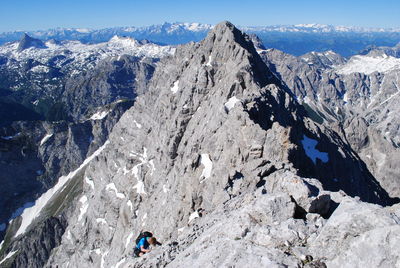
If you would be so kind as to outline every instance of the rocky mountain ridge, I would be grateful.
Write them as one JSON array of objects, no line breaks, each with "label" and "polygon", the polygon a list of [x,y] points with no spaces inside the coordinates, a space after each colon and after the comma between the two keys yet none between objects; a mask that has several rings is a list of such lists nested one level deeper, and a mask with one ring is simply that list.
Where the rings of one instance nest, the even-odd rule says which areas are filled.
[{"label": "rocky mountain ridge", "polygon": [[329,124],[336,128],[350,144],[353,149],[357,152],[380,183],[393,197],[398,197],[400,193],[397,186],[399,177],[395,163],[399,156],[399,137],[398,132],[399,122],[397,117],[399,97],[398,93],[400,68],[398,64],[399,58],[384,53],[388,48],[372,50],[367,54],[354,56],[348,60],[344,60],[335,54],[329,53],[332,60],[330,64],[321,64],[321,56],[324,61],[325,55],[314,53],[315,58],[305,55],[299,58],[276,50],[264,50],[259,53],[267,64],[297,97],[314,117],[315,120]]},{"label": "rocky mountain ridge", "polygon": [[[36,214],[33,220],[38,225],[21,239],[14,240],[7,234],[27,211],[33,211],[40,197],[55,187],[58,181],[80,167],[107,139],[110,132],[123,113],[133,104],[136,97],[144,93],[159,58],[174,51],[172,47],[162,47],[146,42],[140,42],[129,38],[115,37],[107,43],[92,45],[85,45],[79,42],[62,42],[50,41],[40,45],[42,41],[26,36],[18,42],[0,48],[1,59],[0,70],[1,77],[0,98],[0,111],[2,118],[0,132],[0,161],[1,181],[5,184],[1,192],[0,203],[3,208],[0,213],[0,236],[4,246],[2,250],[11,244],[20,247],[19,253],[23,256],[23,266],[30,266],[27,262],[31,259],[35,260],[35,265],[42,266],[49,256],[51,251],[60,241],[61,230],[65,228],[66,221],[61,218],[53,217],[55,212],[69,202],[82,191],[81,181],[75,179],[65,187],[75,193],[62,197],[58,197],[57,205],[47,208],[45,213]],[[48,247],[41,248],[38,238],[46,239]],[[69,201],[59,201],[64,198]]]},{"label": "rocky mountain ridge", "polygon": [[[280,83],[261,60],[249,38],[228,22],[218,24],[203,42],[179,47],[174,55],[162,60],[153,77],[148,92],[138,98],[133,108],[124,114],[110,135],[109,142],[100,155],[90,163],[85,173],[84,191],[69,221],[60,245],[47,263],[48,267],[81,265],[89,267],[154,267],[167,265],[177,267],[197,261],[204,264],[205,256],[212,261],[209,266],[228,266],[246,259],[246,255],[224,253],[223,249],[247,247],[255,256],[254,264],[288,265],[292,266],[315,262],[334,261],[347,251],[330,255],[317,246],[325,236],[316,237],[315,244],[306,242],[312,239],[311,234],[322,230],[325,220],[336,213],[335,206],[347,198],[345,192],[373,202],[390,203],[388,196],[365,170],[359,159],[338,135],[309,119],[306,112]],[[153,230],[161,241],[172,241],[144,259],[135,260],[130,257],[134,233],[144,229]],[[304,259],[295,250],[311,252],[316,260]],[[236,222],[231,229],[221,229],[231,218]],[[286,236],[285,228],[298,234],[290,238]],[[337,193],[329,192],[323,189],[345,190]],[[346,166],[342,173],[336,166]],[[306,179],[307,175],[320,179]],[[267,250],[267,254],[254,253]],[[250,233],[250,238],[242,240]],[[333,177],[326,177],[331,172]],[[221,244],[221,249],[214,248]]]},{"label": "rocky mountain ridge", "polygon": [[[243,31],[249,34],[256,34],[271,48],[275,48],[297,56],[314,51],[322,52],[328,50],[332,50],[346,57],[356,54],[368,46],[393,46],[400,42],[400,29],[396,28],[370,28],[337,26],[318,24],[299,24],[297,25],[248,26],[238,27]],[[36,38],[44,40],[79,40],[85,43],[93,43],[106,42],[115,35],[131,37],[140,40],[146,39],[159,44],[177,45],[187,43],[193,41],[197,42],[203,39],[215,25],[196,23],[167,23],[142,27],[120,27],[100,29],[94,29],[80,28],[52,29],[45,31],[31,31],[27,33]],[[18,40],[23,36],[24,32],[17,32],[0,33],[0,44]]]},{"label": "rocky mountain ridge", "polygon": [[[203,267],[257,266],[280,267],[353,267],[367,263],[375,267],[380,265],[395,266],[399,264],[398,245],[399,207],[369,172],[368,167],[353,148],[354,144],[332,120],[319,122],[318,117],[298,101],[301,92],[308,92],[309,88],[291,87],[289,76],[276,70],[281,67],[272,60],[265,60],[265,51],[257,53],[251,39],[228,22],[223,22],[215,27],[203,41],[178,47],[174,55],[163,58],[159,63],[146,92],[137,98],[133,107],[124,113],[103,145],[84,161],[85,167],[81,166],[68,176],[67,187],[60,191],[50,190],[55,200],[72,193],[68,204],[57,205],[54,212],[53,201],[40,208],[36,203],[29,212],[41,209],[40,216],[53,208],[53,213],[42,229],[27,227],[25,236],[18,235],[26,217],[18,218],[7,231],[7,238],[15,240],[14,244],[2,244],[2,264],[13,267],[27,266],[66,267],[177,267],[198,265]],[[132,257],[135,234],[144,229],[153,231],[163,245],[144,257],[137,259]],[[55,243],[46,247],[45,256],[36,260],[23,249],[24,245],[35,245],[36,237],[53,232]],[[332,69],[340,57],[330,58],[329,54],[319,55],[319,66]],[[72,185],[80,183],[83,188],[83,194]],[[310,66],[310,61],[295,59]],[[392,206],[383,207],[363,201]]]},{"label": "rocky mountain ridge", "polygon": [[[4,124],[17,120],[31,120],[44,119],[54,121],[63,119],[72,121],[82,119],[99,107],[123,99],[134,99],[136,95],[144,91],[147,83],[159,58],[172,53],[174,49],[170,47],[163,47],[150,43],[141,43],[133,39],[115,36],[109,42],[92,45],[86,45],[76,41],[65,41],[61,42],[49,41],[38,47],[28,45],[35,40],[26,35],[20,42],[16,42],[0,47],[0,73],[1,77],[0,84],[1,103],[4,108],[0,110],[2,116],[5,120]],[[101,95],[101,98],[89,98],[81,94],[92,94]],[[21,108],[28,109],[31,113],[20,114]],[[35,43],[42,42],[36,39]]]}]

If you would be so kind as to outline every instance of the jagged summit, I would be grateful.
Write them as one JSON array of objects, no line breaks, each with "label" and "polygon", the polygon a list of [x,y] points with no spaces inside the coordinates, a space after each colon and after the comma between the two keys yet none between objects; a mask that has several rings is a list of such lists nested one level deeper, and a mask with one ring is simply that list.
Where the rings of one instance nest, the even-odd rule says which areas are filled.
[{"label": "jagged summit", "polygon": [[28,34],[24,33],[24,34],[20,41],[19,42],[18,46],[17,51],[20,52],[26,49],[31,47],[40,48],[46,48],[46,45],[41,40],[30,37]]},{"label": "jagged summit", "polygon": [[[350,208],[358,207],[357,202],[345,195],[358,196],[363,200],[385,203],[387,198],[346,142],[333,131],[313,122],[298,103],[279,83],[257,53],[250,38],[227,21],[217,25],[203,41],[178,47],[175,54],[163,59],[159,63],[146,93],[137,98],[133,107],[124,114],[97,155],[79,177],[83,182],[83,191],[74,203],[68,215],[68,224],[59,247],[52,252],[46,267],[54,267],[63,265],[89,267],[162,267],[208,266],[212,267],[233,266],[273,266],[302,267],[305,261],[313,261],[307,255],[323,260],[326,255],[332,260],[330,249],[335,249],[336,240],[352,241],[365,230],[364,217],[375,206],[365,206],[360,216],[354,215],[354,221],[359,222],[353,236],[347,234],[348,217],[340,213],[322,235],[318,235],[339,202],[346,199]],[[151,230],[164,245],[141,259],[131,258],[135,235],[141,230]],[[388,216],[383,226],[390,226],[392,218]],[[340,229],[342,223],[346,224],[346,230]],[[17,258],[24,258],[20,252]]]}]

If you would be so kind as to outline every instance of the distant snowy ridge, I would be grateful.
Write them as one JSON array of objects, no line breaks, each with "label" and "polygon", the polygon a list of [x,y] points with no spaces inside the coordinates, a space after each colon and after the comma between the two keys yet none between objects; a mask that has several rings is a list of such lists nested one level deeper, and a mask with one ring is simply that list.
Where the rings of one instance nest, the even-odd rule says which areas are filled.
[{"label": "distant snowy ridge", "polygon": [[348,26],[337,26],[321,24],[311,23],[313,24],[307,24],[285,25],[260,26],[248,26],[240,27],[241,30],[253,32],[254,31],[277,32],[298,32],[319,33],[344,32],[370,33],[371,32],[400,32],[400,28],[372,28]]},{"label": "distant snowy ridge", "polygon": [[159,58],[168,54],[173,54],[175,50],[172,46],[161,46],[151,43],[142,44],[133,38],[114,36],[107,42],[95,44],[84,44],[79,41],[64,41],[59,43],[55,43],[51,41],[47,41],[46,44],[47,48],[41,49],[33,48],[29,48],[19,52],[17,51],[18,45],[17,41],[0,47],[0,55],[2,55],[17,59],[27,58],[31,58],[40,60],[40,58],[53,56],[56,55],[64,55],[66,50],[73,53],[75,60],[82,60],[94,54],[99,54],[104,56],[102,57],[117,56],[123,54],[134,55],[140,57],[157,57]]},{"label": "distant snowy ridge", "polygon": [[336,72],[340,74],[363,73],[368,75],[374,72],[379,72],[383,73],[388,72],[394,70],[400,70],[400,59],[390,56],[385,55],[380,56],[358,55],[352,57],[347,63],[336,68]]},{"label": "distant snowy ridge", "polygon": [[[210,24],[204,24],[196,22],[188,23],[190,22],[183,22],[168,23],[166,22],[162,24],[138,27],[132,26],[104,28],[100,29],[78,28],[60,28],[35,31],[29,31],[28,34],[38,38],[45,38],[51,36],[62,35],[67,36],[75,34],[77,37],[92,34],[111,32],[129,33],[138,32],[145,32],[158,33],[163,32],[172,34],[181,31],[206,32],[213,29],[214,25]],[[400,32],[400,27],[394,28],[372,27],[339,26],[313,23],[309,23],[307,24],[285,25],[251,26],[240,26],[239,29],[246,31],[264,31],[287,32],[367,32]],[[0,38],[9,35],[23,34],[26,31],[12,31],[10,32],[6,32],[0,33]]]}]

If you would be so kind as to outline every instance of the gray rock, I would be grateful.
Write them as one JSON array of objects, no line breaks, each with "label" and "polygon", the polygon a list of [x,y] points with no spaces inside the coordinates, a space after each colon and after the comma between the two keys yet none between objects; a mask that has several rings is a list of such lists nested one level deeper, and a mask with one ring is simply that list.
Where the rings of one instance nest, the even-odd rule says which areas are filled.
[{"label": "gray rock", "polygon": [[[324,267],[325,257],[332,261],[335,257],[331,252],[337,244],[345,250],[350,241],[340,234],[351,231],[351,225],[344,225],[342,230],[326,251],[318,251],[323,243],[327,243],[335,230],[335,214],[326,222],[316,213],[329,217],[332,200],[347,200],[344,193],[359,195],[361,199],[375,202],[388,203],[390,199],[363,167],[360,160],[337,133],[308,119],[304,110],[261,60],[249,38],[226,21],[215,27],[203,41],[179,47],[174,55],[161,60],[145,94],[137,98],[135,105],[124,114],[111,133],[106,148],[86,168],[83,192],[75,206],[60,246],[54,252],[45,267],[66,265],[92,267],[178,267],[195,265],[210,267],[245,265],[261,266],[267,264],[273,267],[299,267],[308,259],[297,255],[297,248],[308,248],[313,260],[309,265]],[[164,244],[138,260],[131,257],[135,237],[142,230],[150,230]],[[315,140],[318,152],[328,152],[330,162],[320,158],[312,159],[303,143],[304,135]],[[371,205],[370,217],[387,213],[383,207]],[[338,194],[330,193],[329,189],[344,190]],[[335,181],[336,175],[341,175],[340,180]],[[358,201],[361,206],[370,206]]]}]

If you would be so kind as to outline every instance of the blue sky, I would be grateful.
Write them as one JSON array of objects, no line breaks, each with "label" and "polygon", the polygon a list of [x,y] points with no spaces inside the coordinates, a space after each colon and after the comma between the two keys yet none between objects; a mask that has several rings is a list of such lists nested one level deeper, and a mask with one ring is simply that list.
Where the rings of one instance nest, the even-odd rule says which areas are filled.
[{"label": "blue sky", "polygon": [[194,0],[177,0],[173,1],[163,0],[150,0],[144,1],[128,0],[10,0],[0,0],[0,32],[19,30],[35,30],[61,27],[86,28],[99,28],[119,26],[142,26],[156,24],[160,24],[164,22],[197,22],[214,24],[224,20],[228,20],[237,25],[246,26],[255,26],[283,24],[316,23],[349,26],[378,27],[400,27],[400,0],[318,0],[239,0],[204,0],[200,1]]}]

